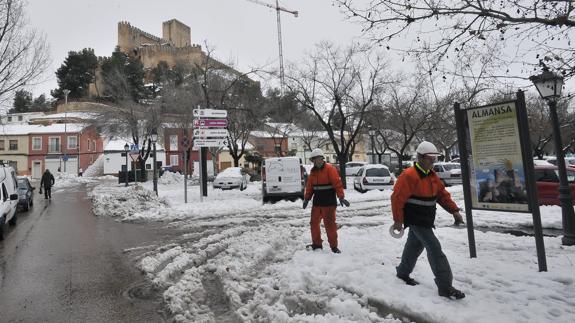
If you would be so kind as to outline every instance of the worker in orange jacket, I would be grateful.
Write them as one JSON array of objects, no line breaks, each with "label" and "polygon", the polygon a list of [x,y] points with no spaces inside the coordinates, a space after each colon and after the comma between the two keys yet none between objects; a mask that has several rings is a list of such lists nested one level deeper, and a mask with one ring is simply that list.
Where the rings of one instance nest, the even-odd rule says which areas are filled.
[{"label": "worker in orange jacket", "polygon": [[397,180],[391,198],[394,226],[394,230],[399,231],[403,230],[403,226],[409,227],[409,234],[402,255],[401,262],[397,268],[397,277],[409,285],[418,285],[417,281],[410,277],[419,256],[425,247],[427,252],[428,260],[435,278],[435,282],[438,288],[438,294],[445,297],[459,299],[464,298],[465,294],[452,286],[452,272],[446,256],[442,251],[439,241],[433,232],[437,203],[454,216],[456,226],[463,223],[459,208],[451,198],[444,185],[438,176],[432,169],[437,157],[441,155],[432,143],[424,141],[416,149],[418,159],[414,166],[404,170]]},{"label": "worker in orange jacket", "polygon": [[336,168],[329,164],[325,163],[323,152],[318,147],[311,152],[310,159],[314,165],[308,177],[304,197],[303,208],[305,209],[313,195],[313,203],[310,224],[312,240],[312,244],[308,246],[314,250],[318,249],[322,249],[322,243],[320,227],[320,223],[323,218],[329,244],[333,253],[342,253],[338,248],[338,241],[336,219],[336,209],[337,205],[336,194],[339,199],[341,205],[349,206],[350,204],[344,197],[344,193],[343,186]]}]

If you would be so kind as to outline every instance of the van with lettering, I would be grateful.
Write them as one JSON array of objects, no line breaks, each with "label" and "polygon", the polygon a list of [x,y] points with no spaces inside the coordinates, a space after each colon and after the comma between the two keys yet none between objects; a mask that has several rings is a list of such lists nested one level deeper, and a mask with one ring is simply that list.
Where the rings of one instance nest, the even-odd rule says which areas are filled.
[{"label": "van with lettering", "polygon": [[305,170],[299,157],[276,157],[274,158],[267,158],[263,161],[261,173],[262,177],[262,195],[264,203],[275,201],[283,199],[288,199],[294,201],[299,198],[303,199],[305,186]]}]

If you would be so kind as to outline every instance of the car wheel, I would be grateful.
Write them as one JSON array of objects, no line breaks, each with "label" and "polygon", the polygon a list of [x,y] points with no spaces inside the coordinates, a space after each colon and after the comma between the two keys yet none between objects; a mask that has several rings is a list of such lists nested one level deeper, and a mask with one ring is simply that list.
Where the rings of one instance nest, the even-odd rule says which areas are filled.
[{"label": "car wheel", "polygon": [[442,181],[445,187],[446,187],[450,186],[446,183],[446,181],[442,179],[441,181]]},{"label": "car wheel", "polygon": [[31,197],[30,202],[30,206],[32,207],[34,205],[33,200]]},{"label": "car wheel", "polygon": [[360,185],[360,189],[359,192],[362,193],[362,194],[367,192],[369,190],[363,189]]},{"label": "car wheel", "polygon": [[15,212],[13,217],[11,217],[13,218],[9,220],[9,225],[14,226],[17,224],[17,216],[18,214],[19,213]]},{"label": "car wheel", "polygon": [[2,241],[4,239],[3,234],[3,226],[5,219],[4,221],[4,216],[0,217],[0,241]]},{"label": "car wheel", "polygon": [[24,211],[29,211],[30,207],[30,202],[29,199],[24,207]]}]

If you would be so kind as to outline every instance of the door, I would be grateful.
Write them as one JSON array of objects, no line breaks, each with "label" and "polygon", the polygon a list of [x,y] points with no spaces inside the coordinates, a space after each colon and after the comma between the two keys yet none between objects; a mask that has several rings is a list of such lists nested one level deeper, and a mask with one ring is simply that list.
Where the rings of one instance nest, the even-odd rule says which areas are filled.
[{"label": "door", "polygon": [[32,171],[32,178],[36,179],[40,179],[42,175],[42,165],[41,161],[35,161],[33,162]]}]

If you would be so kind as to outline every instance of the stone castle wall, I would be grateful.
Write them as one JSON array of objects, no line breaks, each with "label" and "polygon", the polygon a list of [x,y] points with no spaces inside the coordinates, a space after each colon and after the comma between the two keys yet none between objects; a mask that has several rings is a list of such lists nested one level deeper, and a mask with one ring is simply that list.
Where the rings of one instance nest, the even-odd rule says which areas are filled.
[{"label": "stone castle wall", "polygon": [[168,41],[141,30],[135,27],[131,26],[131,24],[127,22],[118,22],[118,45],[121,51],[126,53],[130,53],[133,49],[138,48],[142,46],[157,45],[161,45],[169,42]]}]

